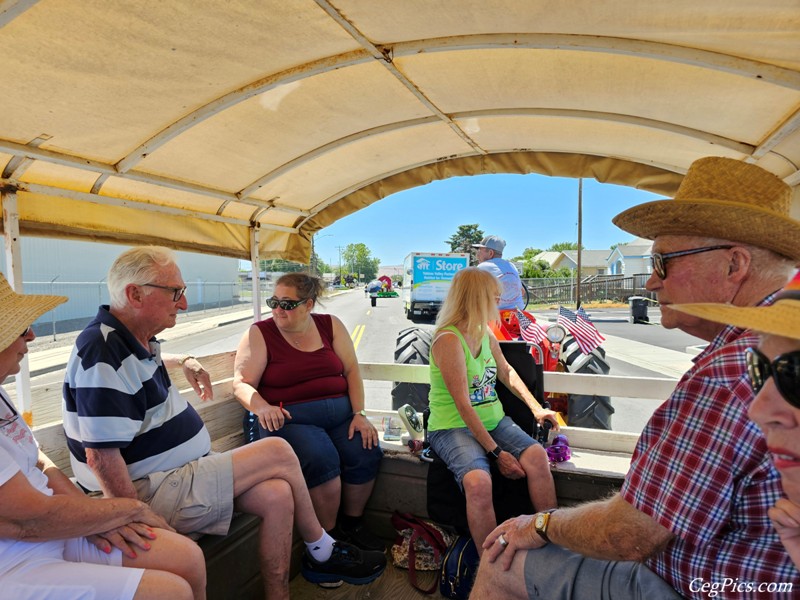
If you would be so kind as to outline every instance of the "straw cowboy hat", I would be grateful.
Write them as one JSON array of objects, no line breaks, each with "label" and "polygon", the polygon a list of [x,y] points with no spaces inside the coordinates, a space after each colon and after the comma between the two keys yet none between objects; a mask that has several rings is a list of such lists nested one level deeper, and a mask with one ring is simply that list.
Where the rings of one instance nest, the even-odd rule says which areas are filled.
[{"label": "straw cowboy hat", "polygon": [[773,335],[800,340],[800,272],[781,290],[776,299],[772,306],[751,307],[740,307],[727,304],[702,303],[688,304],[676,304],[670,305],[671,309],[682,312],[711,321],[727,324]]},{"label": "straw cowboy hat", "polygon": [[792,198],[791,188],[777,176],[757,166],[722,157],[705,157],[692,163],[673,200],[666,199],[641,204],[620,213],[612,220],[618,227],[636,236],[652,239],[661,235],[682,235],[714,237],[746,244],[770,250],[794,260],[800,262],[800,222],[789,217]]},{"label": "straw cowboy hat", "polygon": [[37,295],[17,294],[11,287],[4,276],[0,273],[0,351],[4,350],[10,346],[14,340],[22,334],[38,317],[68,300],[66,296],[46,295]]}]

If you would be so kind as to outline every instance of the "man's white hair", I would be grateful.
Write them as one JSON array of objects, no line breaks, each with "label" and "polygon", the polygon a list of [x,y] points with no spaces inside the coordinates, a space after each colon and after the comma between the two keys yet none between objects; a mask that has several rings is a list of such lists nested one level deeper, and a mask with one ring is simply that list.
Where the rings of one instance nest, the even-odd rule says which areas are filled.
[{"label": "man's white hair", "polygon": [[107,276],[107,285],[109,292],[111,309],[118,309],[127,305],[125,290],[129,284],[143,285],[155,281],[161,269],[165,267],[176,263],[174,252],[166,247],[156,246],[145,246],[131,249],[121,254],[112,265]]}]

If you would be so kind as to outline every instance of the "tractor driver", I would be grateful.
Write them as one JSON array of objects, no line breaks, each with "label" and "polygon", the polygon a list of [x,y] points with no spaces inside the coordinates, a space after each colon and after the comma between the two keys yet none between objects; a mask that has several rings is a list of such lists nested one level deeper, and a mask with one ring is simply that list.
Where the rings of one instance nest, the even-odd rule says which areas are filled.
[{"label": "tractor driver", "polygon": [[510,262],[502,258],[502,253],[507,243],[501,238],[494,235],[488,235],[480,243],[471,245],[476,249],[477,268],[488,272],[500,280],[502,291],[498,306],[499,311],[508,310],[522,309],[526,306],[523,297],[523,289],[519,274],[515,266]]}]

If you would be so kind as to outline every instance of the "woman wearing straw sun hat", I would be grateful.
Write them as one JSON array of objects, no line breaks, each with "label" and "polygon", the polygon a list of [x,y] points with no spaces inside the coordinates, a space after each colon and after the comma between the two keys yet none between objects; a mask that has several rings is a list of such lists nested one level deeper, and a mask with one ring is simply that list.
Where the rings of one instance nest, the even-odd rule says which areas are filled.
[{"label": "woman wearing straw sun hat", "polygon": [[[43,598],[154,599],[205,597],[205,567],[202,553],[194,542],[169,530],[169,526],[143,502],[126,498],[90,499],[81,492],[40,451],[29,427],[20,416],[5,391],[0,386],[0,585],[3,597],[19,599]],[[16,294],[0,274],[0,383],[19,371],[19,364],[35,336],[30,326],[38,317],[67,300],[62,296]]]},{"label": "woman wearing straw sun hat", "polygon": [[750,418],[758,424],[764,433],[772,459],[781,476],[782,487],[788,498],[780,499],[769,512],[769,516],[793,562],[800,568],[800,272],[789,283],[777,296],[774,304],[766,307],[738,307],[729,305],[708,303],[676,305],[675,310],[711,321],[749,329],[762,333],[758,347],[747,349],[748,380],[756,396],[748,411]]}]

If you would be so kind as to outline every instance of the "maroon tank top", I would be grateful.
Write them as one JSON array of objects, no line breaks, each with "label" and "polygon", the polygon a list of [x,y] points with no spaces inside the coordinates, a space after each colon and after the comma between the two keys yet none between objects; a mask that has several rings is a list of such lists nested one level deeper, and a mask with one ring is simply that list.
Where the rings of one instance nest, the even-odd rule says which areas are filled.
[{"label": "maroon tank top", "polygon": [[257,391],[269,404],[276,405],[282,403],[286,405],[346,395],[348,391],[347,381],[343,373],[343,364],[333,349],[333,329],[331,315],[311,313],[311,316],[322,340],[323,347],[311,352],[298,350],[284,339],[272,318],[256,323],[264,338],[267,349],[267,366],[260,380]]}]

